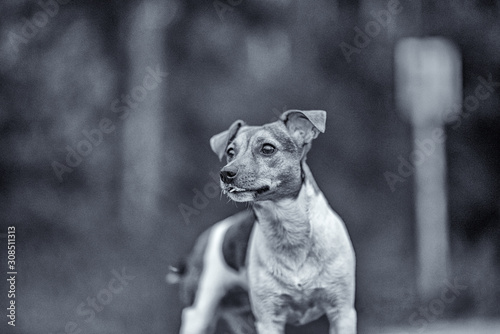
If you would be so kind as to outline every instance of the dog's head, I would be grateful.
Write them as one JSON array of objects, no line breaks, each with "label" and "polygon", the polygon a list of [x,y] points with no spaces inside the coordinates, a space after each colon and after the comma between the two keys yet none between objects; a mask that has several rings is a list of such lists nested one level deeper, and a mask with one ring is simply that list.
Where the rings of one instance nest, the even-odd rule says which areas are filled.
[{"label": "dog's head", "polygon": [[214,136],[210,140],[211,148],[221,159],[226,155],[227,163],[220,172],[222,190],[234,201],[241,202],[264,200],[275,200],[283,198],[296,196],[300,190],[302,182],[302,169],[301,164],[311,146],[312,140],[316,138],[320,132],[325,132],[326,112],[321,110],[302,111],[298,110],[290,110],[283,113],[278,121],[260,126],[249,126],[239,120],[233,123],[228,130]]}]

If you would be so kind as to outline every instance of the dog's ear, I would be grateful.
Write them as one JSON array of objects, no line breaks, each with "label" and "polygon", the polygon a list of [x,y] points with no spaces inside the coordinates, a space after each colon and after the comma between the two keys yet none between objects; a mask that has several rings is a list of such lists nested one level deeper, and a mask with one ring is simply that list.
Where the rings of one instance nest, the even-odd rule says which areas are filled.
[{"label": "dog's ear", "polygon": [[231,125],[229,129],[218,134],[213,136],[210,140],[210,144],[213,151],[215,152],[221,161],[224,155],[227,145],[233,140],[241,126],[245,125],[244,121],[238,120]]},{"label": "dog's ear", "polygon": [[312,142],[312,140],[316,138],[320,132],[324,134],[326,123],[326,112],[322,110],[309,110],[305,111],[297,110],[288,110],[281,115],[280,118],[285,124],[291,136],[295,140],[299,147],[301,147]]}]

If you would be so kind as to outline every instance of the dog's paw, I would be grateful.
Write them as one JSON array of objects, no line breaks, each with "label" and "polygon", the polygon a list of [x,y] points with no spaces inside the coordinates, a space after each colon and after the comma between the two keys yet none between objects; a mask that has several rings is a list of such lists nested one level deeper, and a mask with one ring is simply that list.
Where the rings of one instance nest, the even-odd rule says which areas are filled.
[{"label": "dog's paw", "polygon": [[195,308],[189,307],[182,310],[182,323],[180,331],[180,334],[205,334],[207,331],[208,325],[206,321],[200,315]]}]

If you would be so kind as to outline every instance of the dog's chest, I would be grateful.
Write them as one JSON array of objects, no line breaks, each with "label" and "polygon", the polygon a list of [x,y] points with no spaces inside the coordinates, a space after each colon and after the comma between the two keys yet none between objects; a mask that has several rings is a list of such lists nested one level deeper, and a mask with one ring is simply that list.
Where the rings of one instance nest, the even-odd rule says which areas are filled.
[{"label": "dog's chest", "polygon": [[[296,325],[304,324],[314,320],[324,314],[324,308],[325,302],[332,296],[327,290],[327,278],[322,264],[318,263],[319,259],[313,255],[309,255],[303,262],[299,263],[293,262],[283,263],[275,258],[271,260],[271,256],[268,260],[267,264],[274,267],[269,273],[270,266],[265,269],[261,267],[257,270],[265,270],[267,278],[275,282],[265,287],[272,290],[281,292],[278,298],[276,314],[285,314],[288,323]],[[261,284],[257,284],[257,289],[262,288]]]},{"label": "dog's chest", "polygon": [[273,259],[268,262],[274,262],[275,267],[273,276],[275,277],[282,287],[288,290],[297,291],[297,294],[303,297],[307,297],[317,288],[322,285],[321,282],[323,281],[322,272],[322,266],[316,257],[308,255],[303,261],[296,262],[292,259],[287,259],[291,261],[283,262]]},{"label": "dog's chest", "polygon": [[291,292],[291,294],[282,294],[280,297],[280,303],[276,313],[278,314],[285,314],[288,323],[295,325],[299,325],[307,323],[320,317],[324,312],[322,300],[323,300],[322,296],[324,293],[323,289],[315,289],[310,291],[299,291]]}]

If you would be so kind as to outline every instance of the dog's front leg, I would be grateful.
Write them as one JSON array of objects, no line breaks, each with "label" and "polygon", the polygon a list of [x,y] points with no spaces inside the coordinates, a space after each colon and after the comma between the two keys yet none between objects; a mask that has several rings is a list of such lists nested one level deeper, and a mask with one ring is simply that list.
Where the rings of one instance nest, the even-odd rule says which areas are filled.
[{"label": "dog's front leg", "polygon": [[257,333],[260,334],[284,334],[284,324],[279,324],[272,322],[267,322],[269,321],[263,322],[257,321],[256,324]]},{"label": "dog's front leg", "polygon": [[263,313],[259,312],[258,317],[256,314],[256,321],[255,325],[258,334],[284,334],[286,319],[282,316],[277,316],[272,313],[274,312],[270,310]]},{"label": "dog's front leg", "polygon": [[339,311],[326,313],[329,320],[330,326],[330,334],[357,334],[357,315],[356,310],[352,307],[347,307]]},{"label": "dog's front leg", "polygon": [[258,334],[284,334],[284,332],[286,321],[286,314],[285,314],[279,310],[277,305],[281,304],[279,297],[270,292],[260,291],[260,293],[256,293],[255,290],[251,290],[250,295],[252,302],[252,309],[256,320],[255,325]]}]

